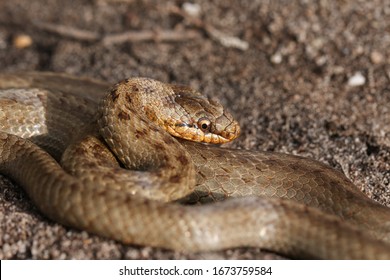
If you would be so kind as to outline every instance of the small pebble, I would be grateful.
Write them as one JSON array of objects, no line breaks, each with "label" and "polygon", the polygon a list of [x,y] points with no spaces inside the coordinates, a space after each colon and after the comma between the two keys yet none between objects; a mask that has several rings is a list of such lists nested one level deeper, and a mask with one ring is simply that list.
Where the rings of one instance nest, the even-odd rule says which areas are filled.
[{"label": "small pebble", "polygon": [[14,47],[18,48],[19,49],[27,48],[27,47],[31,46],[33,42],[32,38],[28,35],[24,34],[22,34],[15,36],[13,39],[13,43]]},{"label": "small pebble", "polygon": [[383,62],[384,58],[384,57],[381,52],[376,51],[372,51],[370,55],[370,59],[373,64],[381,64]]},{"label": "small pebble", "polygon": [[348,85],[352,87],[361,86],[365,84],[366,80],[366,79],[361,72],[356,72],[355,74],[348,79]]},{"label": "small pebble", "polygon": [[201,9],[200,5],[198,4],[186,2],[182,5],[183,10],[188,14],[191,16],[196,17],[198,17],[200,15]]},{"label": "small pebble", "polygon": [[271,62],[274,64],[280,64],[282,61],[282,56],[281,54],[277,52],[278,53],[273,54],[271,57]]}]

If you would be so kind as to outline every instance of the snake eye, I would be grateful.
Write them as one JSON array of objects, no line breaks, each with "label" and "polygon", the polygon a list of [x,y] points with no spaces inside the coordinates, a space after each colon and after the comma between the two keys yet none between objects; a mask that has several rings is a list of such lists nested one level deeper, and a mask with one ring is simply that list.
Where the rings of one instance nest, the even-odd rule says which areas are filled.
[{"label": "snake eye", "polygon": [[210,130],[211,124],[210,120],[208,119],[209,118],[203,117],[199,119],[197,125],[198,123],[198,126],[202,131],[207,132]]}]

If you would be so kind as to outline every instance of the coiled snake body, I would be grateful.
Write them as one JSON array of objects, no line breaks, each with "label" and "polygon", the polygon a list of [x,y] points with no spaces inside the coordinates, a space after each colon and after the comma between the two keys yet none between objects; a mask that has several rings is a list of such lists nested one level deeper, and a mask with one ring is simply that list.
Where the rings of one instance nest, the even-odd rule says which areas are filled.
[{"label": "coiled snake body", "polygon": [[[131,244],[154,246],[183,251],[206,251],[242,246],[256,246],[293,257],[318,258],[390,259],[390,210],[366,197],[341,173],[316,161],[291,155],[228,149],[175,138],[170,135],[201,142],[222,143],[233,139],[239,134],[239,126],[217,101],[207,99],[188,87],[170,85],[143,78],[128,79],[114,86],[107,94],[107,84],[50,73],[0,74],[0,172],[21,185],[43,214],[57,222]],[[208,203],[189,205],[195,201]]]}]

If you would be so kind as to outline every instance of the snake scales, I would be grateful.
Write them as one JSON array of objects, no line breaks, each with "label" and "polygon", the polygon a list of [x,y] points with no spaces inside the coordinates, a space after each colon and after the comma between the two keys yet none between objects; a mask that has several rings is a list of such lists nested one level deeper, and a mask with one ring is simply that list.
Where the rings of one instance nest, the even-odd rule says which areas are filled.
[{"label": "snake scales", "polygon": [[[293,257],[335,259],[390,259],[390,209],[367,198],[341,173],[316,161],[286,154],[228,149],[174,138],[160,128],[161,125],[172,134],[207,142],[224,142],[235,138],[239,131],[238,125],[217,101],[206,99],[197,92],[185,87],[169,85],[147,79],[130,79],[116,85],[106,94],[107,84],[63,75],[46,73],[0,74],[0,173],[9,177],[22,186],[42,213],[51,219],[65,225],[85,230],[130,244],[147,245],[183,251],[206,251],[242,246],[256,246]],[[194,201],[206,202],[202,204],[187,205]]]}]

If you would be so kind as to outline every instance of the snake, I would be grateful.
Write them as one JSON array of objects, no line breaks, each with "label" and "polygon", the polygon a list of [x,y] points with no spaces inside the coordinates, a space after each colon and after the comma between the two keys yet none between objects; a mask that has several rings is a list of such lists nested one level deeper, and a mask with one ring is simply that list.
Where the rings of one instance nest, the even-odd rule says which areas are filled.
[{"label": "snake", "polygon": [[222,144],[234,139],[241,133],[239,124],[217,99],[206,97],[190,87],[165,83],[148,78],[135,77],[124,80],[113,86],[106,82],[56,73],[42,72],[0,73],[0,173],[22,187],[41,213],[49,219],[68,227],[79,229],[127,244],[156,247],[183,252],[214,251],[239,247],[256,247],[293,258],[338,259],[390,259],[390,209],[367,197],[341,172],[316,160],[288,154],[229,148]]}]

